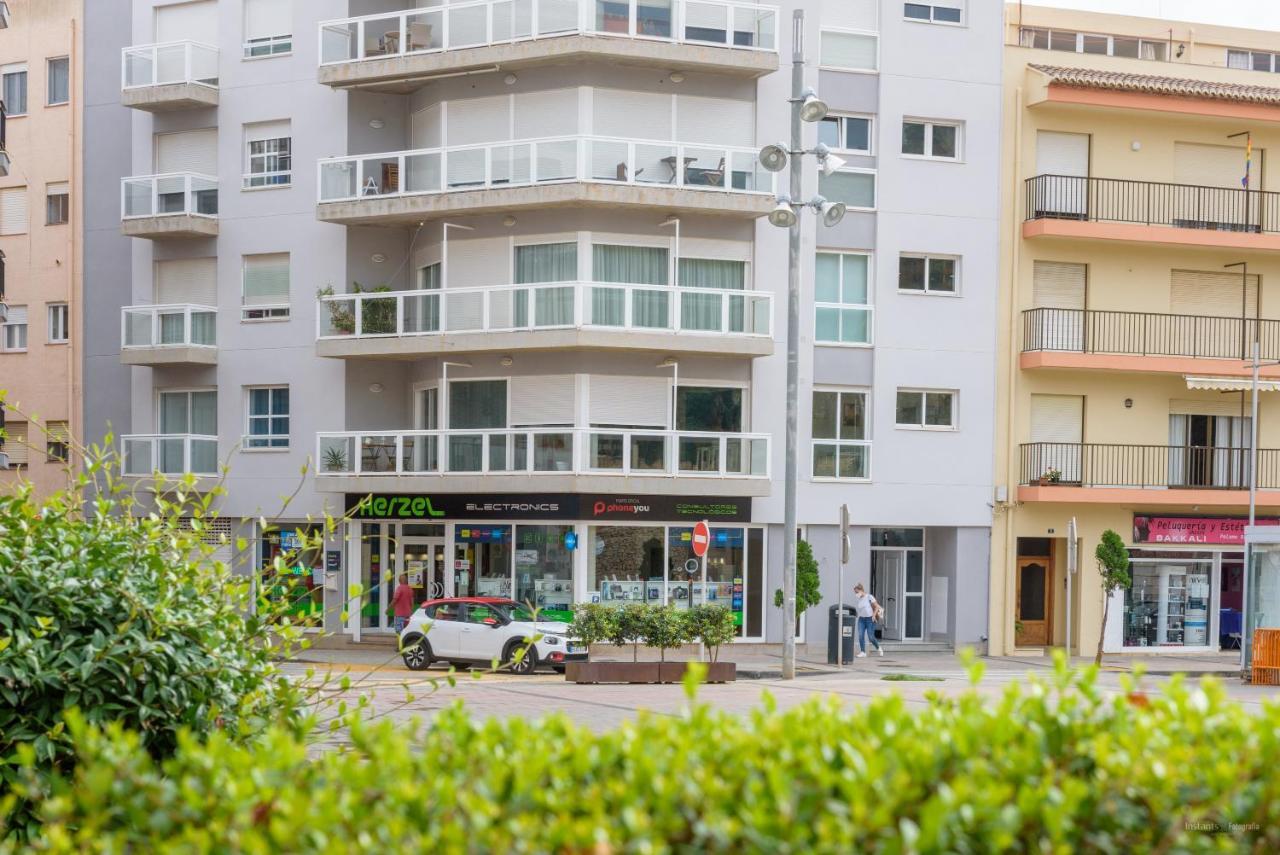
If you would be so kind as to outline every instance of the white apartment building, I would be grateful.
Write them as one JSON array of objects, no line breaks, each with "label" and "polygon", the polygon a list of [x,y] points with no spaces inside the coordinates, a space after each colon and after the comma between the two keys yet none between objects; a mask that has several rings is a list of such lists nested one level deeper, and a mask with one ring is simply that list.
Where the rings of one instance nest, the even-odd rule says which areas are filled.
[{"label": "white apartment building", "polygon": [[[336,537],[297,566],[301,605],[328,629],[360,639],[389,631],[391,594],[402,572],[421,596],[511,595],[555,614],[579,602],[721,602],[735,611],[742,641],[780,642],[781,547],[787,234],[764,219],[787,182],[758,165],[760,146],[787,138],[792,8],[738,0],[472,0],[454,3],[395,0],[132,0],[130,11],[87,9],[86,137],[99,141],[86,154],[86,312],[103,320],[86,330],[86,425],[114,427],[127,476],[198,474],[206,487],[222,481],[227,525],[256,544],[249,562],[263,566],[323,513],[351,515]],[[807,77],[832,107],[829,119],[805,129],[848,163],[802,190],[847,202],[851,213],[831,230],[804,220],[800,521],[820,560],[828,604],[836,598],[836,508],[850,504],[857,532],[848,580],[867,580],[891,611],[886,637],[905,643],[974,642],[984,635],[991,481],[1000,10],[831,0],[804,3]],[[690,527],[705,518],[713,529],[707,567],[691,559]],[[825,611],[806,620],[805,639],[825,639]],[[258,531],[260,515],[279,520],[282,531]]]}]

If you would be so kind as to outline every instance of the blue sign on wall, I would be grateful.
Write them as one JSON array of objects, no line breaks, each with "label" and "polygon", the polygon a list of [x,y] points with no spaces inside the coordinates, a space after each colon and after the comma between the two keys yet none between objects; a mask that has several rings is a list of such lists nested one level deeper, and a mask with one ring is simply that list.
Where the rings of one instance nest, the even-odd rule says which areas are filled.
[{"label": "blue sign on wall", "polygon": [[576,549],[578,540],[576,532],[572,530],[565,532],[564,539],[564,545],[567,550],[572,551]]}]

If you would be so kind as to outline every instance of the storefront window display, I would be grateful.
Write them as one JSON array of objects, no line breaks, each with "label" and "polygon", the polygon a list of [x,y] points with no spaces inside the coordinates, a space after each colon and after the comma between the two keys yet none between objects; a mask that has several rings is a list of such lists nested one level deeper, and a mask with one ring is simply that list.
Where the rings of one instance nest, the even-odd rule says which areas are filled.
[{"label": "storefront window display", "polygon": [[516,599],[537,609],[540,619],[572,621],[573,585],[572,572],[573,566],[572,553],[566,546],[566,536],[573,531],[573,525],[520,525],[516,527],[515,559]]},{"label": "storefront window display", "polygon": [[263,533],[260,539],[260,558],[259,565],[262,569],[261,585],[264,598],[271,604],[271,608],[292,619],[313,617],[319,619],[323,612],[323,549],[316,545],[322,533],[322,525],[294,525],[284,524],[278,528]]},{"label": "storefront window display", "polygon": [[592,526],[589,531],[587,584],[589,601],[621,606],[628,602],[663,603],[664,564],[664,528],[660,526]]},{"label": "storefront window display", "polygon": [[[1198,554],[1182,551],[1133,550],[1131,554],[1131,585],[1125,592],[1124,623],[1124,646],[1129,647],[1195,647],[1216,646],[1218,639],[1211,639],[1211,610],[1215,605],[1214,589],[1215,555],[1211,553]],[[1229,558],[1238,563],[1240,556],[1232,552]]]},{"label": "storefront window display", "polygon": [[455,569],[455,596],[513,597],[512,583],[511,542],[512,529],[511,525],[467,525],[459,524],[455,531]]}]

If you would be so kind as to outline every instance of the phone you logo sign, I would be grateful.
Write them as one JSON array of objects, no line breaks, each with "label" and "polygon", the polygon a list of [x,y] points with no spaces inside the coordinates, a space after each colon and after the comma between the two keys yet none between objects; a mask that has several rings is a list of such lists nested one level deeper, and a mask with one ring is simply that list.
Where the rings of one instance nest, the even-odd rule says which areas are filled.
[{"label": "phone you logo sign", "polygon": [[593,503],[592,516],[599,517],[614,514],[622,514],[645,515],[649,514],[651,510],[650,505],[626,498],[607,502],[599,499]]}]

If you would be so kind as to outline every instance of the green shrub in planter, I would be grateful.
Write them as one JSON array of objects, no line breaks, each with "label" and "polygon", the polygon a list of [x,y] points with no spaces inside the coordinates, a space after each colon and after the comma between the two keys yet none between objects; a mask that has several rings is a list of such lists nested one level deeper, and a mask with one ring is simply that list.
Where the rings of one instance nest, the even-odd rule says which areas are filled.
[{"label": "green shrub in planter", "polygon": [[616,621],[615,609],[598,603],[585,603],[573,605],[574,618],[570,626],[571,638],[585,645],[600,644],[611,639]]},{"label": "green shrub in planter", "polygon": [[660,661],[665,662],[665,651],[680,646],[690,639],[688,610],[678,609],[672,605],[648,606],[644,619],[641,637],[645,646],[658,649],[660,653]]},{"label": "green shrub in planter", "polygon": [[737,628],[732,611],[726,607],[713,604],[704,604],[691,608],[686,617],[688,637],[692,640],[701,642],[707,649],[713,662],[718,661],[718,650],[721,645],[731,643],[737,634]]},{"label": "green shrub in planter", "polygon": [[658,607],[650,604],[638,603],[628,603],[620,607],[605,607],[614,610],[614,621],[609,641],[615,645],[620,647],[631,644],[633,652],[633,662],[638,661],[638,648],[644,638],[652,610]]},{"label": "green shrub in planter", "polygon": [[559,717],[479,722],[458,706],[437,715],[430,728],[354,727],[351,751],[314,754],[291,733],[276,732],[257,745],[236,745],[219,733],[204,742],[186,737],[172,758],[157,763],[132,735],[72,727],[82,762],[40,807],[46,822],[39,848],[50,853],[140,852],[563,853],[873,853],[1280,852],[1280,704],[1244,711],[1213,681],[1196,688],[1174,680],[1160,696],[1102,692],[1090,672],[1074,675],[1061,668],[1045,682],[1010,686],[998,697],[966,695],[934,699],[920,708],[889,694],[849,708],[832,699],[810,701],[780,714],[770,706],[742,717],[696,705],[683,717],[646,715],[603,734]]}]

